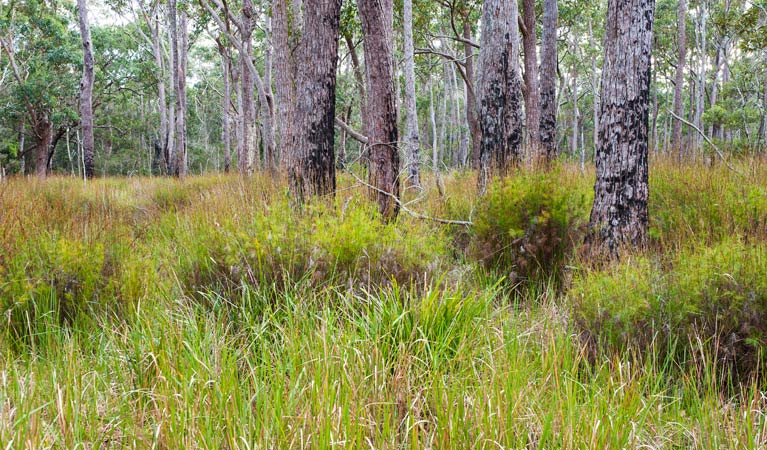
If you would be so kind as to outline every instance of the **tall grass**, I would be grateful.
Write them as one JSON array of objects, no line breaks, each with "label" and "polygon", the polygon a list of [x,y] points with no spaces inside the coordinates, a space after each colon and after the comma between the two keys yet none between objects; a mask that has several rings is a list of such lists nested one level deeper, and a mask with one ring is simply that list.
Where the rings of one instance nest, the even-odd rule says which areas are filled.
[{"label": "tall grass", "polygon": [[[184,182],[165,179],[50,180],[46,183],[12,178],[0,187],[0,448],[764,448],[767,444],[763,378],[725,378],[725,367],[693,319],[671,349],[649,327],[646,343],[619,329],[632,330],[655,316],[639,314],[646,303],[672,297],[680,309],[709,315],[713,306],[748,300],[748,293],[764,285],[764,271],[740,263],[761,264],[756,252],[767,236],[764,183],[767,168],[752,160],[736,163],[745,178],[724,168],[684,167],[655,160],[651,181],[652,247],[617,268],[596,268],[577,260],[580,226],[540,227],[541,218],[556,217],[555,223],[576,224],[584,221],[593,180],[567,164],[547,177],[521,175],[495,191],[492,209],[479,203],[471,174],[448,174],[440,191],[427,176],[425,194],[408,193],[412,208],[432,216],[471,219],[494,227],[440,226],[404,215],[394,225],[379,222],[362,189],[343,176],[336,200],[290,210],[284,185],[259,174],[250,180],[219,176],[193,177]],[[520,255],[507,254],[492,265],[478,250],[510,230],[533,243],[543,229],[574,242],[534,279],[509,280]],[[765,310],[751,300],[748,320],[753,332]],[[717,281],[731,278],[740,287],[728,294]],[[581,339],[585,331],[605,345],[595,346]],[[542,188],[568,195],[536,196]],[[510,197],[534,199],[536,204],[507,201]],[[690,363],[679,360],[677,354],[695,355]],[[723,380],[740,386],[724,390]]]}]

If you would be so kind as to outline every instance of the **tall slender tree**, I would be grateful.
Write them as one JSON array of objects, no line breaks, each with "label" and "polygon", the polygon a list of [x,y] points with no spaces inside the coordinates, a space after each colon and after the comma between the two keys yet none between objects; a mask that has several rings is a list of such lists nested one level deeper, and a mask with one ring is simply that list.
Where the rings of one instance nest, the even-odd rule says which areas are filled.
[{"label": "tall slender tree", "polygon": [[82,136],[82,147],[85,176],[91,179],[94,175],[94,120],[93,109],[94,63],[93,46],[91,37],[87,3],[86,0],[78,0],[77,5],[79,20],[79,25],[82,43],[83,53],[83,73],[80,85],[80,109]]},{"label": "tall slender tree", "polygon": [[421,188],[420,173],[420,151],[418,119],[416,105],[415,74],[413,31],[413,0],[403,0],[403,23],[405,94],[406,123],[405,138],[407,173],[407,178],[409,185],[417,188]]},{"label": "tall slender tree", "polygon": [[682,142],[682,118],[684,114],[684,101],[683,97],[684,77],[684,71],[687,57],[686,38],[686,28],[687,0],[679,0],[677,18],[678,16],[678,32],[677,37],[678,55],[674,83],[674,89],[673,110],[675,117],[673,122],[672,137],[672,148],[682,159],[684,152],[684,146]]},{"label": "tall slender tree", "polygon": [[399,211],[398,199],[400,194],[398,140],[396,104],[394,81],[394,63],[392,38],[393,26],[393,0],[357,0],[364,38],[364,45],[367,92],[366,124],[369,152],[369,183],[373,188],[373,193],[377,200],[380,212],[386,220],[395,219]]},{"label": "tall slender tree", "polygon": [[537,53],[537,25],[535,7],[535,0],[522,0],[523,10],[522,21],[524,56],[525,109],[527,137],[526,145],[533,154],[538,153],[540,144],[539,133],[541,110],[540,112],[541,94],[539,87],[539,73]]},{"label": "tall slender tree", "polygon": [[609,0],[607,14],[602,85],[601,91],[600,138],[595,157],[596,169],[595,195],[590,220],[591,232],[588,239],[594,250],[618,256],[621,245],[640,247],[646,243],[648,220],[648,138],[651,59],[654,10],[654,0]]},{"label": "tall slender tree", "polygon": [[557,42],[558,8],[557,0],[544,0],[543,23],[540,80],[540,100],[541,112],[539,129],[540,151],[539,158],[543,158],[547,162],[557,157],[558,152],[556,131],[557,123],[557,109],[556,86],[558,57]]}]

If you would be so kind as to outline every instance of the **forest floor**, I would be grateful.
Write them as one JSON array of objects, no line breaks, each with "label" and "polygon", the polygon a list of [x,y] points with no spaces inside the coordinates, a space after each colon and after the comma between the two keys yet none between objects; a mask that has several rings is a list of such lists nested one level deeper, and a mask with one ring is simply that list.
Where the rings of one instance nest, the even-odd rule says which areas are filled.
[{"label": "forest floor", "polygon": [[624,249],[620,264],[586,260],[582,244],[592,197],[593,175],[567,163],[546,174],[519,173],[478,197],[475,174],[460,172],[424,177],[425,191],[407,193],[408,209],[431,217],[469,221],[473,225],[446,225],[402,213],[396,223],[380,223],[363,187],[341,174],[336,198],[297,208],[290,205],[285,184],[261,173],[247,180],[234,176],[99,179],[90,182],[54,177],[44,182],[10,178],[0,188],[0,448],[242,448],[486,448],[765,448],[767,444],[767,387],[762,367],[767,338],[767,161],[747,159],[713,167],[653,161],[650,170],[650,245],[646,250]]}]

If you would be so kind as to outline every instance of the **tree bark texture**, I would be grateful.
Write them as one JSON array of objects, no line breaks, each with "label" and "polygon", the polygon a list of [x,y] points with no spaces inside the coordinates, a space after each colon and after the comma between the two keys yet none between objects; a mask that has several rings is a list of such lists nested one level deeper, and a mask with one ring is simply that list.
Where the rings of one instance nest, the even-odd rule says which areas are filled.
[{"label": "tree bark texture", "polygon": [[399,211],[398,199],[400,194],[398,140],[396,104],[394,81],[394,63],[392,39],[393,21],[393,0],[357,0],[364,38],[364,43],[367,90],[366,126],[369,150],[369,183],[374,189],[373,195],[376,197],[380,212],[386,220],[395,219]]},{"label": "tree bark texture", "polygon": [[94,127],[93,104],[94,64],[93,47],[91,37],[87,5],[86,0],[78,0],[77,4],[79,19],[79,23],[83,52],[83,73],[80,85],[80,109],[82,136],[82,146],[85,174],[88,179],[94,177]]},{"label": "tree bark texture", "polygon": [[523,21],[525,30],[523,34],[524,60],[525,105],[527,144],[528,149],[535,155],[539,150],[539,134],[541,93],[539,89],[539,76],[537,52],[537,42],[535,4],[535,0],[523,0]]},{"label": "tree bark texture", "polygon": [[293,155],[285,148],[291,145],[292,140],[291,133],[293,122],[293,116],[295,108],[295,93],[294,84],[296,77],[296,65],[293,53],[296,46],[295,41],[296,35],[300,36],[300,30],[296,28],[295,20],[291,20],[290,0],[273,0],[272,7],[273,40],[275,49],[274,72],[276,92],[276,121],[279,144],[283,150],[281,162],[282,167],[291,167]]},{"label": "tree bark texture", "polygon": [[542,43],[540,79],[540,104],[541,112],[539,130],[540,151],[539,156],[547,162],[558,157],[557,134],[557,98],[556,85],[558,58],[557,41],[558,9],[557,0],[544,0]]},{"label": "tree bark texture", "polygon": [[518,58],[517,5],[515,0],[486,0],[482,8],[482,29],[481,48],[479,57],[480,75],[478,79],[478,107],[482,136],[480,150],[479,189],[484,192],[492,172],[504,176],[511,167],[518,164],[521,158],[520,150],[522,141],[521,110],[522,95],[518,69]]},{"label": "tree bark texture", "polygon": [[240,173],[248,176],[253,174],[256,150],[255,145],[255,132],[254,128],[255,118],[255,107],[253,74],[247,64],[247,60],[252,61],[253,56],[252,41],[252,35],[254,28],[254,5],[252,0],[244,0],[242,5],[241,24],[241,44],[242,52],[240,56],[241,62],[241,81],[242,109],[240,113],[241,122],[241,152],[238,163]]},{"label": "tree bark texture", "polygon": [[403,0],[403,24],[404,58],[405,92],[406,125],[405,138],[405,144],[407,171],[407,180],[409,185],[417,188],[421,188],[420,171],[420,149],[418,120],[416,104],[415,75],[414,47],[413,36],[413,0]]},{"label": "tree bark texture", "polygon": [[471,136],[471,144],[470,148],[471,158],[471,164],[473,168],[479,167],[479,157],[481,142],[481,129],[477,113],[476,85],[475,81],[474,58],[474,49],[469,43],[472,39],[472,29],[471,22],[468,16],[464,20],[463,30],[464,46],[464,68],[466,88],[466,102],[465,106],[468,125]]},{"label": "tree bark texture", "polygon": [[333,195],[336,188],[334,140],[336,75],[340,21],[341,0],[306,0],[304,6],[304,27],[299,53],[302,64],[297,73],[295,121],[293,128],[291,164],[288,171],[290,191],[294,199],[300,203],[310,195]]},{"label": "tree bark texture", "polygon": [[[687,0],[679,0],[678,13],[678,33],[677,37],[678,53],[677,63],[675,77],[673,108],[674,115],[680,118],[684,116],[684,101],[683,97],[684,77],[684,70],[687,52],[686,45],[686,28]],[[676,152],[681,160],[684,156],[684,145],[682,142],[682,123],[680,119],[675,118],[673,122],[672,137],[672,150]]]},{"label": "tree bark texture", "polygon": [[612,256],[618,256],[620,246],[627,245],[642,247],[646,243],[648,220],[648,137],[650,81],[654,0],[609,0],[607,17],[601,97],[600,143],[595,155],[596,169],[595,195],[590,220],[591,232],[588,239],[598,253],[606,251]]}]

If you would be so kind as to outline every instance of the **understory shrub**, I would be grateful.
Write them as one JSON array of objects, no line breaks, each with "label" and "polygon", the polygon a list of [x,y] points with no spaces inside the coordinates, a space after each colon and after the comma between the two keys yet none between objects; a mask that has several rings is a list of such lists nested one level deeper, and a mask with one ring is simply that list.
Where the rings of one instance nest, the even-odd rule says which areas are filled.
[{"label": "understory shrub", "polygon": [[733,173],[725,167],[710,169],[691,167],[670,169],[660,165],[650,176],[649,212],[651,236],[664,248],[670,249],[692,243],[712,244],[735,234],[750,238],[764,239],[767,235],[767,191],[761,178],[753,179]]},{"label": "understory shrub", "polygon": [[708,360],[716,361],[728,373],[741,377],[753,376],[766,361],[767,335],[767,247],[763,244],[748,244],[736,239],[728,239],[718,244],[680,252],[671,262],[652,261],[646,257],[631,259],[604,271],[588,272],[576,278],[569,293],[572,303],[574,323],[593,350],[612,352],[630,351],[645,355],[649,350],[660,351],[658,356],[686,364],[699,359],[701,350],[707,352]]},{"label": "understory shrub", "polygon": [[588,217],[590,193],[584,184],[568,183],[560,177],[560,171],[554,170],[547,173],[522,173],[493,184],[479,205],[474,224],[470,255],[488,269],[501,271],[513,283],[543,280],[560,281],[565,262],[582,238],[583,227]]},{"label": "understory shrub", "polygon": [[126,264],[129,253],[128,248],[118,242],[89,242],[66,238],[53,233],[27,243],[17,254],[0,258],[0,312],[7,336],[14,340],[31,338],[36,334],[34,326],[60,326],[72,324],[82,312],[88,317],[103,313],[119,313],[129,300],[137,299],[147,282],[147,278],[137,279],[135,269],[141,265],[132,260]]},{"label": "understory shrub", "polygon": [[342,205],[328,205],[321,202],[307,206],[300,214],[285,200],[266,206],[262,214],[256,214],[238,222],[224,221],[213,226],[209,224],[191,224],[189,230],[176,235],[183,252],[179,255],[180,273],[188,291],[197,291],[216,283],[237,286],[244,282],[254,285],[284,285],[291,281],[305,279],[315,285],[381,286],[396,281],[405,285],[431,278],[437,274],[448,251],[445,237],[439,229],[428,229],[426,224],[404,220],[394,223],[386,223],[380,220],[373,205],[364,200],[353,199]]}]

